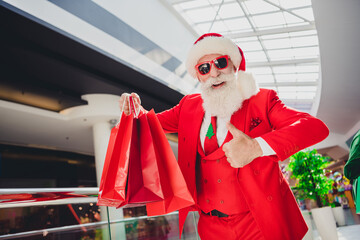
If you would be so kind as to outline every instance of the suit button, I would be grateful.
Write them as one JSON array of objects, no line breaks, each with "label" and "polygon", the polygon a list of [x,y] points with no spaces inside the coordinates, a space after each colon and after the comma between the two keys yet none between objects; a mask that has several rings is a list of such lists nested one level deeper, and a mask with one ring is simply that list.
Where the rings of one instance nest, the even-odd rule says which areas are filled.
[{"label": "suit button", "polygon": [[273,198],[270,194],[267,198],[268,201],[272,201],[273,199]]},{"label": "suit button", "polygon": [[211,201],[208,199],[206,199],[206,203],[209,203]]},{"label": "suit button", "polygon": [[206,163],[206,160],[202,160],[203,163]]},{"label": "suit button", "polygon": [[219,163],[220,163],[220,159],[217,159],[216,162]]},{"label": "suit button", "polygon": [[217,182],[220,183],[221,183],[221,179],[218,179]]},{"label": "suit button", "polygon": [[204,183],[207,183],[208,182],[206,178],[204,181]]},{"label": "suit button", "polygon": [[223,204],[225,202],[222,200],[221,199],[220,204]]},{"label": "suit button", "polygon": [[260,173],[260,171],[258,170],[254,170],[254,174],[257,175],[261,174]]}]

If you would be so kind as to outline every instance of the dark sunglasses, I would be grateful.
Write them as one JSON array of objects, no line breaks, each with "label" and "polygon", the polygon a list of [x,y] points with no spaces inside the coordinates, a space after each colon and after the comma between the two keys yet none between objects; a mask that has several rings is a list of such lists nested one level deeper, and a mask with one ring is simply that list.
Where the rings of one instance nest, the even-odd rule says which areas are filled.
[{"label": "dark sunglasses", "polygon": [[196,65],[195,67],[199,74],[204,75],[210,73],[212,64],[214,64],[217,69],[222,70],[220,69],[225,69],[228,65],[229,56],[228,55],[224,55],[210,61],[204,62]]}]

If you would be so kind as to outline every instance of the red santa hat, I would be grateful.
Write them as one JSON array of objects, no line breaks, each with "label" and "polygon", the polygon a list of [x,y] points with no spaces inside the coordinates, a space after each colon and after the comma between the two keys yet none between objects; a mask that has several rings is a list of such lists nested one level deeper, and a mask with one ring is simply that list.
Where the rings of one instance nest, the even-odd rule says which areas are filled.
[{"label": "red santa hat", "polygon": [[238,70],[245,71],[245,59],[242,50],[231,40],[217,33],[208,33],[199,37],[189,51],[188,56],[186,62],[186,67],[189,74],[195,78],[196,78],[196,71],[195,66],[198,62],[199,59],[205,55],[212,54],[219,54],[228,55],[234,65]]}]

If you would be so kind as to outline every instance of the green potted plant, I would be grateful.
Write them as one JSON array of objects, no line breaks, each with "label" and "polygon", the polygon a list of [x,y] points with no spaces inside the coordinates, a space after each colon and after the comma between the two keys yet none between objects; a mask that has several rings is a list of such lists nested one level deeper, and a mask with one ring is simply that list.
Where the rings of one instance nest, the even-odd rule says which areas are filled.
[{"label": "green potted plant", "polygon": [[296,197],[301,200],[311,199],[315,201],[318,208],[311,209],[311,212],[320,235],[323,239],[333,240],[331,239],[337,239],[336,223],[333,215],[327,195],[332,188],[333,180],[327,177],[325,173],[325,168],[329,165],[329,161],[327,157],[324,157],[315,150],[303,151],[299,152],[290,157],[290,161],[287,170],[292,172],[291,178],[297,179],[297,182],[294,188]]},{"label": "green potted plant", "polygon": [[316,149],[309,151],[302,151],[295,154],[290,157],[290,161],[287,170],[292,172],[291,178],[294,178],[298,180],[294,188],[297,192],[297,197],[302,200],[309,199],[315,200],[318,207],[329,206],[330,204],[327,195],[332,188],[333,180],[325,176],[325,169],[329,164],[328,158],[321,155],[317,153]]}]

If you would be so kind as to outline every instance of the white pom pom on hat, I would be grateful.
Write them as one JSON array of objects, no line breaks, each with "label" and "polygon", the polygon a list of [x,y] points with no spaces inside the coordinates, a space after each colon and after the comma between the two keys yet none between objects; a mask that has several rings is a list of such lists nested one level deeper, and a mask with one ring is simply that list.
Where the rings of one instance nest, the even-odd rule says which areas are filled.
[{"label": "white pom pom on hat", "polygon": [[231,40],[219,34],[215,33],[208,33],[199,37],[191,48],[188,54],[186,62],[186,67],[188,72],[192,77],[197,78],[195,67],[199,59],[206,55],[213,54],[219,54],[228,55],[234,65],[238,70],[245,71],[245,59],[242,50]]}]

